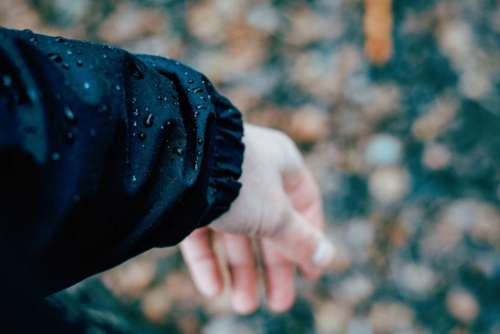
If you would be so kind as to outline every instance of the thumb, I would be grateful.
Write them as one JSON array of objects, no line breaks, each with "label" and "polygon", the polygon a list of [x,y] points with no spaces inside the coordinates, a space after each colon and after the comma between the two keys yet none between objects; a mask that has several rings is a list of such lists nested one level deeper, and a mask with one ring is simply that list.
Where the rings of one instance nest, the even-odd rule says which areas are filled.
[{"label": "thumb", "polygon": [[333,259],[335,253],[335,249],[332,243],[326,237],[323,231],[307,222],[305,218],[292,208],[290,208],[290,213],[286,222],[283,223],[283,228],[272,237],[270,241],[279,252],[288,259],[304,268],[325,268]]}]

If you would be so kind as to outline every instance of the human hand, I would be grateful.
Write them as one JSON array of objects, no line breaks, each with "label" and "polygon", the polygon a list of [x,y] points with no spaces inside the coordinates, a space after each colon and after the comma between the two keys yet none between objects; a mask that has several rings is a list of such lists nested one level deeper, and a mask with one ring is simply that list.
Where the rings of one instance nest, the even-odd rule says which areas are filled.
[{"label": "human hand", "polygon": [[295,296],[294,274],[297,265],[307,279],[316,280],[334,256],[334,249],[322,231],[324,220],[319,190],[310,173],[305,167],[300,153],[290,138],[278,131],[246,124],[244,141],[246,146],[241,179],[242,187],[239,195],[232,205],[230,210],[208,226],[195,231],[181,243],[181,251],[197,287],[204,295],[215,296],[223,290],[223,280],[217,254],[214,250],[212,243],[212,237],[221,237],[225,250],[225,256],[231,279],[233,309],[244,314],[253,312],[259,306],[257,289],[258,275],[256,253],[252,245],[252,238],[259,249],[262,259],[268,306],[275,312],[285,311],[292,306]]}]

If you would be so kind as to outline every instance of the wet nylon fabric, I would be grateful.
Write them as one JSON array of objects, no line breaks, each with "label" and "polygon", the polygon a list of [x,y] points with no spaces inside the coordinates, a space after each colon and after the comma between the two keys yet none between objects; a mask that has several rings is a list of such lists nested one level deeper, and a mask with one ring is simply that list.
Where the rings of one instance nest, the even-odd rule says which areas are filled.
[{"label": "wet nylon fabric", "polygon": [[4,275],[16,278],[17,271],[29,274],[25,285],[33,288],[37,295],[44,296],[73,284],[86,277],[109,268],[150,248],[176,244],[196,228],[207,224],[227,210],[238,193],[243,151],[241,115],[228,100],[219,95],[203,75],[175,61],[159,57],[131,54],[123,50],[93,43],[43,36],[27,31],[18,31],[0,28],[0,192],[0,235],[5,252],[1,254],[19,265]]}]

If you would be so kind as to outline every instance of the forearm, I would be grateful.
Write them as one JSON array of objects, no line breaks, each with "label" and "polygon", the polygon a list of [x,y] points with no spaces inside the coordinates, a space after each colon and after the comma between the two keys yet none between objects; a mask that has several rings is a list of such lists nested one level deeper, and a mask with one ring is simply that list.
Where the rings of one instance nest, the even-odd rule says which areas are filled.
[{"label": "forearm", "polygon": [[0,30],[0,52],[3,84],[0,99],[2,123],[0,142],[0,159],[4,162],[2,198],[2,236],[21,251],[33,265],[33,271],[47,292],[54,291],[116,264],[152,247],[175,244],[197,227],[206,224],[226,210],[238,192],[243,146],[241,142],[242,127],[240,114],[228,101],[219,95],[202,75],[176,62],[157,57],[131,55],[125,51],[99,45],[8,30]]}]

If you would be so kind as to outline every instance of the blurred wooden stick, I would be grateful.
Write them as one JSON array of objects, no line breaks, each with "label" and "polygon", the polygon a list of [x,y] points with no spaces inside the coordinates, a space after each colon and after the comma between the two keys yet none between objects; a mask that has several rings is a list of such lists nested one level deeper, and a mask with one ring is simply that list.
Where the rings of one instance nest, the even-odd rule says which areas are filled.
[{"label": "blurred wooden stick", "polygon": [[393,23],[392,10],[392,0],[365,0],[364,26],[365,40],[365,54],[372,63],[379,65],[383,65],[390,59],[392,52],[392,27]]}]

